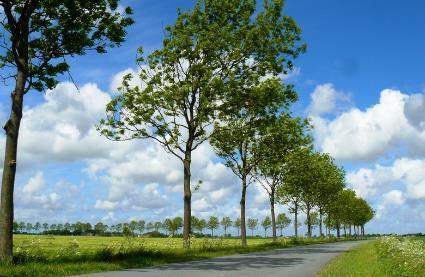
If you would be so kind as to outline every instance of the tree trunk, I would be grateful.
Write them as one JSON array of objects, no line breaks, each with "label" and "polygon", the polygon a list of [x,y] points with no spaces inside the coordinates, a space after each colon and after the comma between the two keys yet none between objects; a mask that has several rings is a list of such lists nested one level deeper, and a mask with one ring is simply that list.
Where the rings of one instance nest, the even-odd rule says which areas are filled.
[{"label": "tree trunk", "polygon": [[311,222],[310,211],[311,209],[309,204],[307,204],[306,207],[307,223],[308,231],[307,229],[308,237],[311,238]]},{"label": "tree trunk", "polygon": [[244,175],[242,177],[242,191],[240,203],[241,223],[241,244],[244,248],[245,247],[247,246],[246,229],[245,210],[246,195],[247,185],[247,177],[248,176]]},{"label": "tree trunk", "polygon": [[26,77],[24,73],[20,71],[17,76],[15,91],[11,94],[12,106],[10,116],[4,128],[6,132],[6,143],[4,160],[1,193],[0,222],[0,261],[4,263],[12,263],[13,259],[12,248],[13,250],[13,230],[14,208],[13,198],[15,177],[17,164],[17,153],[19,129],[22,116],[23,99],[26,81]]},{"label": "tree trunk", "polygon": [[351,238],[352,234],[351,225],[349,225],[349,235]]},{"label": "tree trunk", "polygon": [[320,237],[323,237],[322,226],[323,218],[323,214],[321,206],[319,209],[319,223]]},{"label": "tree trunk", "polygon": [[184,166],[184,215],[183,238],[183,243],[184,248],[190,248],[190,242],[189,238],[191,227],[191,190],[190,186],[191,182],[191,152],[192,144],[189,142],[186,148],[185,158],[183,162]]},{"label": "tree trunk", "polygon": [[275,207],[274,190],[272,190],[272,195],[270,196],[271,212],[272,230],[273,243],[277,241],[276,228]]},{"label": "tree trunk", "polygon": [[224,236],[225,238],[227,234],[226,233],[226,228],[224,228]]},{"label": "tree trunk", "polygon": [[294,208],[294,226],[295,238],[298,238],[298,204],[296,201]]},{"label": "tree trunk", "polygon": [[340,239],[340,226],[339,222],[336,223],[337,233],[337,238]]}]

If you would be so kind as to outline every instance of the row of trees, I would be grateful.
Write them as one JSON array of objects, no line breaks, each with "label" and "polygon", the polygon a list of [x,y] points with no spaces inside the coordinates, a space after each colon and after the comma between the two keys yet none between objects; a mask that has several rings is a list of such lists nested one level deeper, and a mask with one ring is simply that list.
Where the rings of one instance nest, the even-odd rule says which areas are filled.
[{"label": "row of trees", "polygon": [[[98,129],[103,135],[112,140],[151,139],[162,145],[166,151],[179,159],[183,167],[183,196],[184,202],[183,235],[185,247],[190,247],[189,234],[197,222],[192,222],[191,209],[191,174],[192,154],[202,143],[210,142],[216,153],[241,181],[240,214],[241,244],[246,247],[246,195],[248,187],[255,182],[261,184],[269,195],[271,212],[270,216],[273,238],[277,240],[275,208],[277,202],[288,205],[294,216],[295,235],[298,236],[298,215],[300,211],[305,212],[308,224],[308,237],[312,232],[312,212],[318,211],[320,219],[320,234],[324,215],[339,232],[342,222],[363,226],[373,215],[370,208],[364,209],[357,204],[342,200],[347,193],[343,170],[335,165],[330,155],[315,152],[312,144],[311,127],[308,121],[291,115],[291,104],[298,100],[293,85],[283,83],[282,76],[293,70],[293,60],[305,51],[305,45],[300,42],[300,30],[292,18],[283,13],[284,0],[264,1],[264,5],[259,9],[254,1],[226,0],[198,0],[193,9],[179,13],[175,24],[166,28],[162,47],[145,58],[140,48],[138,62],[140,72],[139,76],[126,75],[117,95],[106,107],[107,117],[100,122]],[[359,213],[365,211],[362,220],[355,221],[351,216],[343,220],[342,216],[347,208]],[[144,85],[134,86],[133,78],[137,79]]]},{"label": "row of trees", "polygon": [[[109,225],[99,222],[95,224],[79,222],[73,223],[62,223],[54,224],[35,222],[37,223],[23,222],[14,222],[13,229],[15,233],[51,234],[71,235],[112,235],[116,234],[121,235],[142,235],[146,230],[148,234],[152,231],[158,232],[163,230],[166,235],[174,236],[179,232],[183,225],[183,220],[180,216],[171,219],[167,218],[162,222],[159,221],[147,223],[143,220],[136,221],[134,220],[127,223],[120,223]],[[212,237],[215,231],[221,226],[224,232],[224,236],[227,237],[227,232],[230,227],[234,227],[237,231],[239,236],[241,224],[240,218],[233,221],[228,217],[224,217],[220,220],[213,215],[206,220],[192,216],[192,233],[204,234],[204,230],[210,230]],[[281,229],[281,233],[289,225],[291,221],[284,213],[278,215],[277,226]],[[258,219],[248,219],[248,226],[253,232],[258,226]],[[262,226],[266,231],[271,225],[270,217],[266,217],[262,222]]]},{"label": "row of trees", "polygon": [[[113,140],[148,138],[156,141],[182,162],[184,206],[183,229],[184,246],[189,247],[189,235],[192,229],[191,204],[191,175],[192,153],[201,145],[209,141],[225,163],[241,180],[241,231],[242,245],[246,246],[246,226],[245,213],[247,188],[254,181],[261,183],[270,195],[273,238],[276,238],[275,200],[292,205],[295,214],[302,208],[310,219],[312,211],[316,209],[338,228],[343,221],[362,226],[366,217],[354,221],[351,214],[340,218],[343,206],[334,204],[342,201],[343,182],[338,170],[330,171],[334,178],[311,179],[309,167],[320,168],[319,164],[310,163],[308,159],[296,159],[312,149],[308,121],[291,116],[290,106],[298,98],[293,86],[282,82],[282,76],[293,70],[293,60],[307,49],[300,39],[301,31],[293,19],[283,13],[284,0],[266,0],[261,8],[253,0],[198,0],[192,10],[179,11],[175,25],[166,27],[162,47],[145,58],[141,49],[137,61],[140,66],[140,76],[126,76],[118,96],[107,105],[107,118],[101,121],[98,129],[105,136]],[[130,7],[119,13],[118,0],[43,1],[39,0],[1,0],[0,5],[3,11],[1,15],[2,39],[0,62],[6,76],[15,80],[15,87],[11,95],[11,114],[5,126],[6,142],[2,182],[0,220],[0,261],[12,263],[13,199],[19,131],[25,94],[31,90],[52,89],[57,83],[57,75],[70,72],[67,57],[83,55],[91,49],[103,54],[110,47],[119,46],[125,39],[125,28],[133,23]],[[326,187],[336,182],[340,189],[331,192],[332,198],[317,197],[325,193],[312,187]],[[142,86],[134,86],[131,77],[140,79]],[[319,153],[307,157],[322,157]]]}]

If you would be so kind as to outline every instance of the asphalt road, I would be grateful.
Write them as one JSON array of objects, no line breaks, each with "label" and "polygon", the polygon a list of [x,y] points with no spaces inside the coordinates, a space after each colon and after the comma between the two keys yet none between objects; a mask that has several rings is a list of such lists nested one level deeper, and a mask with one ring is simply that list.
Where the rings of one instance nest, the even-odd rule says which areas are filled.
[{"label": "asphalt road", "polygon": [[140,276],[145,277],[203,277],[236,276],[251,277],[256,276],[260,277],[277,276],[281,277],[284,276],[296,277],[301,276],[313,276],[326,264],[336,256],[361,243],[361,242],[343,242],[315,245],[302,246],[284,249],[230,256],[198,261],[181,263],[169,264],[153,267],[138,269],[131,269],[113,272],[107,272],[85,275],[81,276],[100,277],[113,277],[117,276],[130,277]]}]

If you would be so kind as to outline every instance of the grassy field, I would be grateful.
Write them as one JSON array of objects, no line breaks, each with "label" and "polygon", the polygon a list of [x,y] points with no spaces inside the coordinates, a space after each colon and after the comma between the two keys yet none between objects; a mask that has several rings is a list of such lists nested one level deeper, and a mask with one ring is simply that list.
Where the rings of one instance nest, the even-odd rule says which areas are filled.
[{"label": "grassy field", "polygon": [[256,251],[261,251],[298,245],[329,242],[334,240],[302,239],[296,241],[289,239],[281,238],[278,243],[272,243],[271,239],[253,238],[248,240],[248,248],[241,248],[239,239],[210,239],[198,238],[192,239],[192,246],[190,250],[183,249],[182,238],[134,238],[112,237],[82,237],[15,235],[14,240],[14,254],[17,265],[11,266],[0,265],[0,276],[65,276],[77,274],[151,266],[166,263],[187,261],[203,259],[226,255]]}]

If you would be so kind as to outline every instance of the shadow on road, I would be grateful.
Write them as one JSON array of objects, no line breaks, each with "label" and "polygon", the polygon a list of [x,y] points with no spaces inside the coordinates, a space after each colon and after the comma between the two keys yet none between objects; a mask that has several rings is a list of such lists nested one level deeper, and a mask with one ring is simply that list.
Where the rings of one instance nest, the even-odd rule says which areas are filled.
[{"label": "shadow on road", "polygon": [[[181,270],[204,270],[227,271],[238,271],[244,269],[257,269],[266,268],[270,269],[275,268],[283,268],[305,263],[307,259],[295,256],[309,254],[338,254],[344,252],[344,250],[335,249],[335,247],[322,245],[313,245],[294,248],[280,249],[259,253],[251,253],[235,256],[224,257],[186,263],[180,263],[164,265],[154,268],[159,271],[166,270],[178,271]],[[129,269],[124,271],[139,272],[149,272],[150,268],[146,268],[142,269]]]}]

